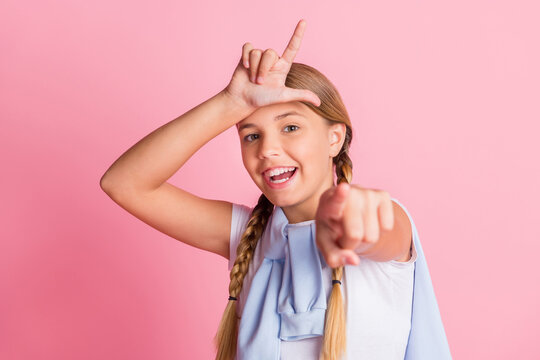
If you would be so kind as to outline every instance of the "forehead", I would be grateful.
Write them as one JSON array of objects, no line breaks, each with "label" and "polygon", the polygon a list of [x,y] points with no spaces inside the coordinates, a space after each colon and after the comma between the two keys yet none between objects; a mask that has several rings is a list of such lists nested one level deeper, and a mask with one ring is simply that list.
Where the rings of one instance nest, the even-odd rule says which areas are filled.
[{"label": "forehead", "polygon": [[245,128],[256,126],[263,126],[267,124],[271,125],[277,121],[290,116],[296,116],[311,120],[316,114],[305,105],[297,101],[294,102],[273,104],[261,107],[244,119],[236,124],[238,131],[240,131]]}]

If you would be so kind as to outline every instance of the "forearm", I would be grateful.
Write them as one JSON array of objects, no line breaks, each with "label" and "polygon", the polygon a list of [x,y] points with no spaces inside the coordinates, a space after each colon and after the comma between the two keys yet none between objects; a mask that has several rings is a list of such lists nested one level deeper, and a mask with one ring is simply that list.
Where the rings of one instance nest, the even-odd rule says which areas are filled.
[{"label": "forearm", "polygon": [[101,187],[106,191],[150,191],[158,187],[165,182],[184,165],[187,160],[206,143],[236,123],[249,115],[253,110],[235,103],[225,92],[221,91],[209,99],[193,108],[177,118],[161,126],[146,136],[130,148],[115,161],[104,174],[101,180]]}]

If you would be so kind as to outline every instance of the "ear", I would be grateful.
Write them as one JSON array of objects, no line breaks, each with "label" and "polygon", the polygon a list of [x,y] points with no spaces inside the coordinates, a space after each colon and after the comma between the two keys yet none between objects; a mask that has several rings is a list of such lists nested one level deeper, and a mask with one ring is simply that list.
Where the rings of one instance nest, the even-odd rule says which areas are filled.
[{"label": "ear", "polygon": [[345,140],[346,130],[346,125],[343,123],[336,123],[338,124],[333,124],[329,126],[328,133],[329,138],[330,156],[334,157],[338,155],[341,149]]}]

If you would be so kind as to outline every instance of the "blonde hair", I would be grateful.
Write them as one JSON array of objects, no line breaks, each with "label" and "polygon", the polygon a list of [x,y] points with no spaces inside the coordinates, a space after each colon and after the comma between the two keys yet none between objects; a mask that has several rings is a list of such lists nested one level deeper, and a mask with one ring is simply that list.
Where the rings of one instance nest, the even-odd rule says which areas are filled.
[{"label": "blonde hair", "polygon": [[[297,89],[308,89],[318,95],[321,101],[321,106],[317,107],[308,102],[301,101],[316,113],[324,118],[330,123],[346,123],[346,133],[343,145],[338,155],[333,158],[333,162],[338,184],[342,182],[352,183],[352,162],[348,155],[349,146],[352,139],[352,130],[350,120],[344,104],[336,88],[324,75],[314,68],[300,63],[293,63],[286,79],[285,86]],[[246,228],[237,247],[237,256],[230,273],[229,295],[238,299],[248,268],[258,242],[274,209],[274,205],[262,193],[257,204],[252,211]],[[320,360],[338,360],[346,350],[346,320],[342,292],[339,284],[334,282],[326,311],[324,337],[320,356]],[[232,298],[227,304],[214,340],[217,349],[216,360],[233,360],[236,354],[239,318],[236,313],[236,302]],[[343,266],[331,270],[333,280],[342,280],[343,274]]]}]

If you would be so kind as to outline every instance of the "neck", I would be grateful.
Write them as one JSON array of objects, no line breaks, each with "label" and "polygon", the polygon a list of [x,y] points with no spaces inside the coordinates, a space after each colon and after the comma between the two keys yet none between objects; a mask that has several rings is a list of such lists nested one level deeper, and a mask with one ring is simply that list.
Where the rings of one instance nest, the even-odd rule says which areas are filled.
[{"label": "neck", "polygon": [[283,211],[287,218],[289,223],[292,224],[298,223],[315,219],[316,212],[318,204],[314,206],[305,202],[297,205],[286,206],[288,207],[282,207]]}]

